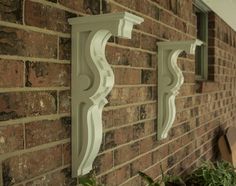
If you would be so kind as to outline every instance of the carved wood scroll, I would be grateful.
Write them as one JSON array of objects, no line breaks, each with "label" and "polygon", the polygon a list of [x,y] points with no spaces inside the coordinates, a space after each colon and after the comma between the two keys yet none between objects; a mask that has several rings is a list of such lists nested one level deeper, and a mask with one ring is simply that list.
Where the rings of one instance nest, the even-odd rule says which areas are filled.
[{"label": "carved wood scroll", "polygon": [[170,41],[164,42],[157,42],[158,48],[158,128],[157,134],[159,140],[166,138],[170,129],[172,126],[175,119],[176,113],[175,98],[178,93],[178,91],[183,83],[184,82],[184,78],[181,71],[177,65],[177,59],[180,53],[184,51],[190,54],[195,54],[196,45],[197,46],[203,45],[200,40],[195,40],[191,41],[184,41],[168,42]]},{"label": "carved wood scroll", "polygon": [[102,139],[102,111],[104,106],[107,102],[106,97],[111,90],[114,84],[114,74],[105,57],[105,47],[107,42],[111,35],[130,39],[132,33],[133,25],[139,24],[143,22],[143,18],[125,12],[123,13],[117,13],[73,18],[69,19],[69,22],[72,26],[72,176],[74,177],[87,174],[92,168],[92,164],[98,153]]}]

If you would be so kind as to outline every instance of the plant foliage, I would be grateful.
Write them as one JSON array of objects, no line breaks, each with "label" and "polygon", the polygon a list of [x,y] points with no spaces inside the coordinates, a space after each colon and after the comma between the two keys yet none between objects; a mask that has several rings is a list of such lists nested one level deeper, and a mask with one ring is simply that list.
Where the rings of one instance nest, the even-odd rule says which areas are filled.
[{"label": "plant foliage", "polygon": [[85,186],[103,186],[100,184],[98,184],[96,178],[94,174],[91,175],[87,176],[86,176],[79,178],[79,181],[80,185]]},{"label": "plant foliage", "polygon": [[191,174],[188,176],[186,180],[186,184],[190,186],[235,186],[236,184],[236,175],[234,167],[230,164],[226,162],[222,161],[214,163],[210,162],[205,162]]},{"label": "plant foliage", "polygon": [[181,178],[182,177],[169,175],[164,175],[162,168],[161,166],[162,178],[161,180],[154,181],[151,177],[144,173],[139,171],[139,175],[147,182],[148,186],[186,186],[184,182]]}]

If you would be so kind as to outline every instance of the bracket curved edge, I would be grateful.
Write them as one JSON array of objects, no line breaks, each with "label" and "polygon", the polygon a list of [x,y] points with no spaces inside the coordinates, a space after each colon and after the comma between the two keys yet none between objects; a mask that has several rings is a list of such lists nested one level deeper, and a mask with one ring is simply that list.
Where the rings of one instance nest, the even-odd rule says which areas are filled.
[{"label": "bracket curved edge", "polygon": [[177,59],[180,53],[184,51],[189,54],[195,54],[195,50],[197,46],[199,46],[203,44],[201,41],[196,39],[197,40],[183,41],[175,41],[159,42],[157,43],[158,47],[158,110],[157,127],[158,131],[157,132],[157,136],[158,140],[167,138],[169,130],[170,130],[174,122],[176,114],[175,98],[179,92],[178,92],[180,88],[184,81],[183,75],[181,71],[177,65]]},{"label": "bracket curved edge", "polygon": [[87,174],[92,170],[92,165],[99,151],[102,141],[102,111],[104,106],[107,102],[106,97],[111,90],[114,84],[114,75],[112,70],[105,57],[105,47],[108,40],[112,35],[130,39],[132,33],[133,25],[139,24],[143,22],[143,18],[134,15],[126,12],[121,13],[116,13],[73,18],[69,19],[69,22],[72,26],[72,62],[71,89],[72,137],[72,177],[75,177]]}]

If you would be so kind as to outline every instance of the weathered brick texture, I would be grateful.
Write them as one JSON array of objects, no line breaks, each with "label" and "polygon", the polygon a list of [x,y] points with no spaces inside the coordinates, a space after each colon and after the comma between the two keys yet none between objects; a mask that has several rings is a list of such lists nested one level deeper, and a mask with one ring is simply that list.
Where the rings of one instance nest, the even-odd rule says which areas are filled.
[{"label": "weathered brick texture", "polygon": [[35,26],[41,28],[45,28],[49,30],[54,30],[60,32],[69,32],[70,28],[69,24],[67,20],[68,18],[75,17],[76,15],[65,11],[60,9],[55,8],[51,6],[43,5],[40,3],[33,2],[29,0],[25,0],[25,23],[26,25]]},{"label": "weathered brick texture", "polygon": [[14,60],[10,60],[0,59],[0,65],[1,63],[0,70],[0,87],[3,88],[4,88],[23,87],[24,75],[24,65],[23,61]]},{"label": "weathered brick texture", "polygon": [[0,20],[8,21],[10,22],[17,23],[21,24],[23,21],[23,0],[6,0],[2,0],[0,6]]},{"label": "weathered brick texture", "polygon": [[0,121],[3,121],[25,117],[44,115],[56,114],[57,110],[57,96],[55,91],[44,92],[42,91],[39,92],[37,91],[33,92],[19,92],[1,93],[0,96]]},{"label": "weathered brick texture", "polygon": [[62,118],[59,120],[52,121],[50,120],[45,120],[37,122],[26,123],[25,126],[25,138],[26,148],[30,148],[38,145],[45,144],[51,142],[60,140],[65,139],[70,137],[70,129],[71,129],[70,125],[71,123],[70,118],[68,118],[64,117],[66,118]]},{"label": "weathered brick texture", "polygon": [[1,145],[0,154],[2,154],[12,152],[18,150],[22,150],[24,147],[24,142],[23,125],[21,124],[16,124],[18,125],[0,126],[0,140]]},{"label": "weathered brick texture", "polygon": [[0,40],[0,54],[3,55],[13,55],[29,57],[51,58],[57,58],[57,37],[55,36],[37,32],[28,31],[20,29],[3,26],[0,26],[1,39]]},{"label": "weathered brick texture", "polygon": [[70,65],[68,64],[57,64],[41,62],[34,62],[26,61],[25,66],[25,86],[30,87],[57,87],[63,86],[65,87],[70,86]]},{"label": "weathered brick texture", "polygon": [[178,60],[178,65],[183,72],[185,81],[176,100],[177,111],[175,121],[167,139],[161,141],[157,141],[157,78],[158,63],[157,58],[158,50],[156,42],[171,40],[187,40],[196,38],[196,18],[192,9],[192,0],[86,0],[1,0],[0,5],[0,155],[3,186],[17,185],[22,186],[47,185],[56,186],[60,185],[73,186],[77,185],[78,179],[71,179],[71,120],[70,116],[71,98],[70,82],[71,78],[71,45],[70,28],[67,18],[86,15],[127,11],[143,17],[145,22],[135,27],[132,33],[132,40],[128,40],[112,37],[106,47],[106,57],[115,74],[115,86],[107,98],[109,102],[103,110],[103,127],[104,131],[102,145],[94,164],[94,171],[99,182],[107,186],[140,186],[145,184],[136,173],[141,170],[155,178],[159,178],[161,174],[160,167],[172,174],[184,174],[190,171],[198,164],[200,159],[211,159],[217,155],[216,142],[219,135],[223,133],[225,128],[230,125],[235,125],[236,101],[236,33],[223,20],[213,13],[209,14],[209,30],[208,81],[199,82],[195,81],[195,65],[194,56],[182,53]]},{"label": "weathered brick texture", "polygon": [[3,169],[3,180],[5,185],[11,185],[27,179],[32,178],[39,175],[43,173],[45,173],[56,168],[60,167],[62,162],[62,158],[61,154],[62,152],[61,145],[59,145],[48,149],[36,151],[28,153],[21,155],[11,157],[3,161],[2,165]]}]

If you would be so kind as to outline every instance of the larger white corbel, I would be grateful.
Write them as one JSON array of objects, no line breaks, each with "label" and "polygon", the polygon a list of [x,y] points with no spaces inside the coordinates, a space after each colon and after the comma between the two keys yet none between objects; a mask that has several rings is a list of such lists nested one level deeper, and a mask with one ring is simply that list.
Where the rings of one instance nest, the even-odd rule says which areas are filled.
[{"label": "larger white corbel", "polygon": [[111,35],[130,39],[132,33],[133,25],[142,23],[144,19],[126,12],[124,13],[118,13],[81,17],[69,19],[69,23],[72,25],[72,176],[74,177],[86,174],[92,169],[92,164],[98,153],[102,139],[102,111],[104,106],[107,102],[106,97],[111,90],[114,84],[114,74],[105,57],[105,47],[107,42]]},{"label": "larger white corbel", "polygon": [[191,41],[184,41],[168,42],[170,41],[164,42],[157,42],[158,48],[158,122],[158,129],[157,134],[159,140],[166,138],[171,127],[172,127],[175,117],[176,113],[175,98],[178,93],[178,91],[183,83],[184,82],[184,78],[181,71],[177,65],[177,59],[180,53],[184,51],[189,54],[195,54],[196,45],[197,46],[203,45],[200,40],[195,40]]}]

